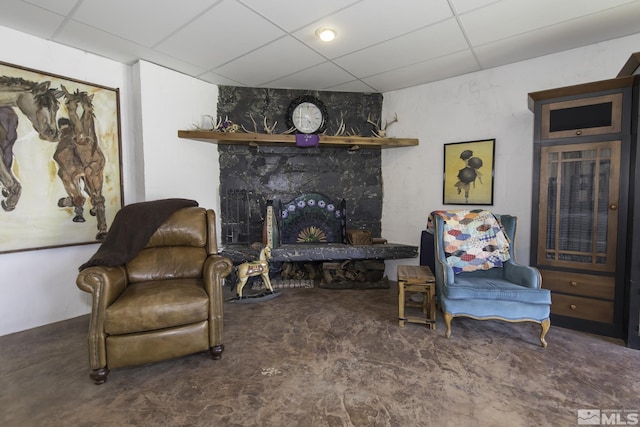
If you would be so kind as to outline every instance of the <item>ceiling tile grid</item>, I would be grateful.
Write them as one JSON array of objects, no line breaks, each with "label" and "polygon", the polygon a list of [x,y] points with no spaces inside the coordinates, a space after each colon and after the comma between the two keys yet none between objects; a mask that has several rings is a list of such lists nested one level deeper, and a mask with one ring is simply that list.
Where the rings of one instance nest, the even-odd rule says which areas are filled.
[{"label": "ceiling tile grid", "polygon": [[[315,4],[298,0],[193,0],[178,2],[174,0],[3,0],[0,25],[131,65],[142,59],[215,84],[296,89],[382,92],[400,89],[629,35],[639,33],[640,0],[427,0],[324,0]],[[338,34],[334,42],[327,44],[316,39],[315,30],[322,26],[333,27]]]},{"label": "ceiling tile grid", "polygon": [[[390,70],[443,56],[470,48],[460,31],[456,20],[452,18],[367,48],[339,58],[334,61],[359,78],[369,76]],[[432,43],[433,40],[439,40],[439,43]]]}]

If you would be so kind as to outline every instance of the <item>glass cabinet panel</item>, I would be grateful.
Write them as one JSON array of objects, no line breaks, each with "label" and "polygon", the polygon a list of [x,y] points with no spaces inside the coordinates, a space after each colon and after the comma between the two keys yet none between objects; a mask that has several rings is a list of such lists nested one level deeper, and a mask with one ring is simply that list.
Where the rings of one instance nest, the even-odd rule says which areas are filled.
[{"label": "glass cabinet panel", "polygon": [[540,244],[538,251],[538,264],[557,266],[604,271],[615,271],[615,258],[619,180],[620,141],[602,142],[541,147],[540,210],[538,236]]}]

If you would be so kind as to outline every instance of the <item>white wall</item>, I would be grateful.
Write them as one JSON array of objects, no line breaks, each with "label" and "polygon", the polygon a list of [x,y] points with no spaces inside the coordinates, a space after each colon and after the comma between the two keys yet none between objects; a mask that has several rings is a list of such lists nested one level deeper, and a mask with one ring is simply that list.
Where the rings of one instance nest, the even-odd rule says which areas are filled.
[{"label": "white wall", "polygon": [[173,197],[185,198],[197,200],[201,206],[219,211],[219,165],[217,145],[206,142],[177,138],[178,130],[192,129],[194,124],[202,125],[203,115],[216,116],[218,90],[216,86],[141,60],[134,68],[134,79],[142,120],[138,132],[138,140],[143,142],[144,188],[145,200]]},{"label": "white wall", "polygon": [[[494,206],[474,206],[517,215],[519,219],[516,247],[516,255],[519,263],[528,264],[530,252],[531,202],[533,144],[533,113],[527,109],[527,96],[530,92],[614,78],[632,53],[640,50],[640,33],[632,36],[521,62],[384,94],[383,118],[391,118],[396,112],[400,121],[388,128],[391,136],[420,138],[419,146],[383,150],[382,159],[384,190],[382,225],[383,236],[391,242],[419,245],[421,232],[425,227],[430,211],[442,209],[464,209],[462,205],[442,205],[444,144],[449,143],[496,138]],[[419,264],[417,259],[388,261],[386,267],[388,277],[395,278],[398,264]]]}]

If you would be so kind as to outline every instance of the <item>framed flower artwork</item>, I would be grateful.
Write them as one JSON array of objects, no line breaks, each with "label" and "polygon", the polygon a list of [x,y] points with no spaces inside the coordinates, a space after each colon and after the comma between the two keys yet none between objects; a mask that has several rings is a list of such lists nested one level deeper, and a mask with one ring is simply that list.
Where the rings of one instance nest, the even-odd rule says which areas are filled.
[{"label": "framed flower artwork", "polygon": [[494,169],[495,145],[495,139],[481,140],[444,144],[443,204],[470,205],[493,205]]}]

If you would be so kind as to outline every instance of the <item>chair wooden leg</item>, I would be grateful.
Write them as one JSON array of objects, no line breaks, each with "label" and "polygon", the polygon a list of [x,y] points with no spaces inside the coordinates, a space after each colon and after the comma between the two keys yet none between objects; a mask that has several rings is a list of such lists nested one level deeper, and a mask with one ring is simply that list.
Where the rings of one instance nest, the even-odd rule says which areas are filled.
[{"label": "chair wooden leg", "polygon": [[100,385],[107,381],[107,377],[109,373],[109,369],[106,367],[103,368],[93,369],[90,373],[89,375],[96,385]]},{"label": "chair wooden leg", "polygon": [[398,312],[399,326],[404,328],[406,319],[405,318],[405,282],[400,280],[398,282]]},{"label": "chair wooden leg", "polygon": [[541,334],[540,338],[543,349],[547,347],[547,343],[545,339],[545,337],[550,328],[551,322],[550,324],[550,319],[546,319],[541,322]]},{"label": "chair wooden leg", "polygon": [[225,345],[221,344],[216,346],[210,347],[209,351],[212,358],[212,359],[217,360],[221,359],[223,350],[224,350],[224,346]]},{"label": "chair wooden leg", "polygon": [[450,337],[451,333],[451,324],[453,317],[450,313],[444,312],[443,314],[446,327],[445,337],[448,338]]}]

